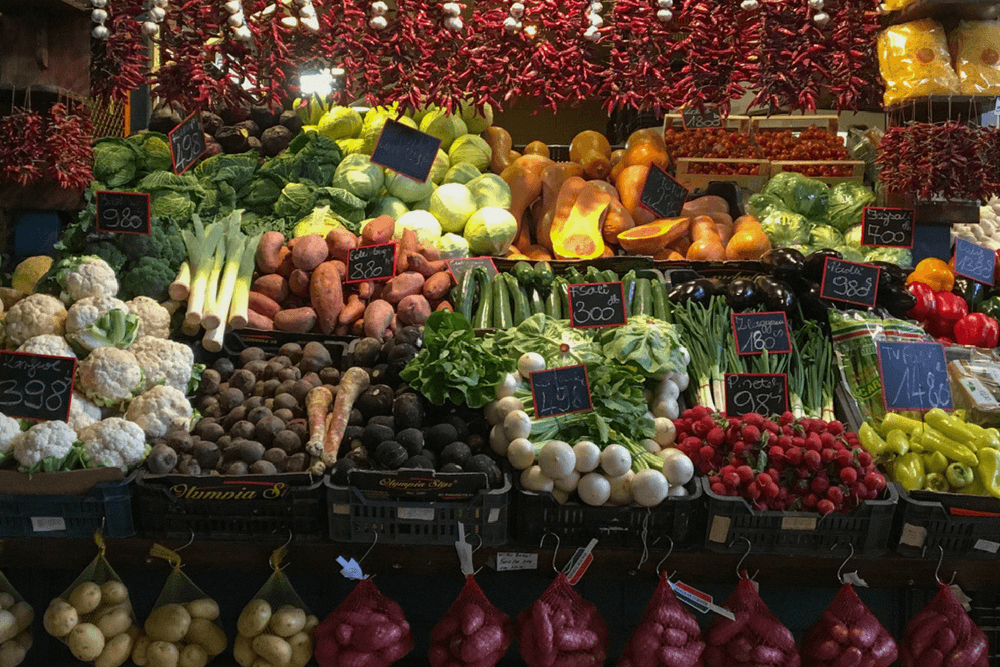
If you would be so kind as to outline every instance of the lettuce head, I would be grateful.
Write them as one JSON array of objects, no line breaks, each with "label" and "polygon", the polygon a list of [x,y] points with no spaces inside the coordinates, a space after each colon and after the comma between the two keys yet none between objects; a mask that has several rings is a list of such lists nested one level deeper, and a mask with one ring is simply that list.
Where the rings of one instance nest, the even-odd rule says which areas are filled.
[{"label": "lettuce head", "polygon": [[451,166],[445,175],[442,183],[461,183],[466,184],[482,174],[474,165],[467,163]]},{"label": "lettuce head", "polygon": [[386,168],[384,179],[384,185],[389,195],[397,198],[405,203],[417,202],[430,196],[434,189],[434,184],[429,180],[423,182],[417,181],[409,177]]},{"label": "lettuce head", "polygon": [[428,175],[428,180],[439,185],[443,182],[446,175],[451,165],[448,155],[443,150],[438,149],[437,154]]},{"label": "lettuce head", "polygon": [[764,188],[762,193],[776,195],[784,204],[787,209],[813,220],[822,220],[826,216],[830,193],[830,189],[824,182],[793,172],[782,172],[772,177]]},{"label": "lettuce head", "polygon": [[396,220],[401,216],[411,210],[403,202],[394,197],[386,196],[378,199],[374,201],[369,209],[368,214],[373,218],[383,215],[387,215]]},{"label": "lettuce head", "polygon": [[440,149],[448,150],[455,140],[467,132],[466,124],[460,116],[450,114],[442,109],[434,109],[425,115],[421,120],[419,130],[441,139]]},{"label": "lettuce head", "polygon": [[762,228],[774,247],[804,245],[809,241],[811,226],[803,216],[799,214],[785,211],[780,211],[772,209],[761,221]]},{"label": "lettuce head", "polygon": [[352,138],[357,137],[362,129],[362,119],[359,113],[350,107],[337,106],[332,108],[322,116],[318,124],[319,133],[333,140]]},{"label": "lettuce head", "polygon": [[466,184],[479,208],[490,206],[506,209],[510,207],[512,200],[511,190],[507,183],[497,174],[488,173],[479,176]]},{"label": "lettuce head", "polygon": [[469,256],[469,244],[462,236],[452,233],[444,233],[434,244],[440,255],[441,259],[449,259],[464,258]]},{"label": "lettuce head", "polygon": [[493,124],[493,108],[487,103],[481,112],[477,111],[474,104],[469,101],[461,103],[459,113],[462,119],[465,123],[469,134],[480,134]]},{"label": "lettuce head", "polygon": [[862,183],[852,181],[834,185],[830,190],[827,217],[829,224],[843,232],[853,225],[860,224],[864,207],[870,205],[875,199],[874,193]]},{"label": "lettuce head", "polygon": [[463,236],[469,244],[470,252],[474,255],[489,255],[502,256],[507,252],[517,232],[517,222],[513,215],[505,209],[494,207],[484,207],[475,212],[466,223]]}]

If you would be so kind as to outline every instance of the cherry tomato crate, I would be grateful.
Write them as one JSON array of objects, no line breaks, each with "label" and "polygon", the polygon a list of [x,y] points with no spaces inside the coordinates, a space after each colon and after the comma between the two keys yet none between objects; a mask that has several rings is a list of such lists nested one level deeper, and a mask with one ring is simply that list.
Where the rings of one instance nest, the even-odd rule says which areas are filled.
[{"label": "cherry tomato crate", "polygon": [[942,552],[948,558],[996,558],[1000,549],[1000,500],[989,496],[921,491],[907,492],[898,486],[899,510],[892,545],[899,555],[929,558],[938,558]]},{"label": "cherry tomato crate", "polygon": [[701,481],[707,500],[707,531],[703,546],[708,550],[721,553],[745,553],[748,547],[755,553],[828,555],[833,547],[851,544],[859,555],[880,555],[890,550],[889,538],[899,497],[894,485],[888,483],[884,499],[863,502],[849,514],[835,513],[824,515],[813,512],[754,511],[748,501],[742,497],[722,496],[712,493],[707,477],[702,477]]},{"label": "cherry tomato crate", "polygon": [[547,532],[558,534],[562,546],[586,546],[591,539],[598,539],[598,548],[642,548],[644,543],[650,547],[658,537],[662,540],[657,544],[665,548],[668,543],[663,537],[669,537],[676,551],[699,547],[704,525],[704,497],[701,485],[693,481],[686,485],[690,495],[679,497],[669,497],[656,507],[648,508],[636,506],[591,506],[578,502],[558,503],[551,493],[530,491],[519,487],[515,489],[517,542],[537,547]]},{"label": "cherry tomato crate", "polygon": [[[95,483],[85,494],[68,495],[0,494],[0,537],[91,537],[96,529],[103,529],[105,535],[112,538],[127,538],[136,533],[133,520],[131,477],[121,481],[108,481]],[[58,475],[69,475],[74,473],[51,473]]]}]

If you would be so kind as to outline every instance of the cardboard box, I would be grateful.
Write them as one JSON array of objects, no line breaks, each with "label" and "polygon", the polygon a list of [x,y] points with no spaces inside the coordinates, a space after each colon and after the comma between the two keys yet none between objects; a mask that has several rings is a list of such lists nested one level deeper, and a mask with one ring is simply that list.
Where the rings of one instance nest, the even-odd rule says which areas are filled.
[{"label": "cardboard box", "polygon": [[102,482],[121,482],[126,478],[119,468],[97,468],[64,472],[27,474],[15,471],[0,471],[0,494],[29,495],[83,495],[89,492],[95,484]]}]

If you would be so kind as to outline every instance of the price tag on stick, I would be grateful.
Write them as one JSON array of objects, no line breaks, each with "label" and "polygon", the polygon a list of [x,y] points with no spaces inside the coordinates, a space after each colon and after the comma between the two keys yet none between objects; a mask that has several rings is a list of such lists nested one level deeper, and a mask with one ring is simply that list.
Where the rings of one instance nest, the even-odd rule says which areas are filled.
[{"label": "price tag on stick", "polygon": [[68,420],[77,362],[75,358],[38,355],[3,350],[0,354],[0,412],[12,418],[25,419],[37,421]]},{"label": "price tag on stick", "polygon": [[386,280],[391,279],[395,273],[396,251],[396,242],[367,246],[349,250],[348,257],[347,274],[345,283]]},{"label": "price tag on stick", "polygon": [[882,382],[883,399],[887,410],[928,410],[934,408],[949,409],[953,408],[944,349],[941,344],[929,342],[886,342],[878,342],[879,369]]},{"label": "price tag on stick", "polygon": [[393,120],[389,120],[385,124],[371,158],[372,162],[392,170],[420,182],[426,182],[441,143],[440,139]]},{"label": "price tag on stick", "polygon": [[990,249],[962,239],[956,239],[955,250],[955,274],[988,285],[994,285],[995,279],[995,273],[996,253]]},{"label": "price tag on stick", "polygon": [[151,233],[150,195],[146,193],[131,193],[108,191],[97,191],[96,196],[96,228],[98,232],[106,232],[110,233],[147,235]]},{"label": "price tag on stick", "polygon": [[170,132],[168,136],[174,173],[183,174],[207,151],[200,111],[195,111]]},{"label": "price tag on stick", "polygon": [[685,130],[703,128],[715,128],[722,127],[722,120],[717,107],[714,105],[705,105],[701,111],[695,108],[685,108],[681,110],[681,117],[682,125]]},{"label": "price tag on stick", "polygon": [[863,211],[862,224],[862,246],[912,248],[913,244],[914,216],[916,212],[912,209],[874,207],[865,207]]},{"label": "price tag on stick", "polygon": [[779,374],[733,374],[727,373],[724,378],[725,388],[726,414],[730,416],[738,416],[749,413],[757,413],[765,416],[782,414],[788,409],[787,390],[787,375],[783,373]]},{"label": "price tag on stick", "polygon": [[573,284],[567,286],[569,299],[571,326],[575,328],[589,328],[619,326],[627,323],[624,301],[625,301],[623,283],[619,282],[603,283]]},{"label": "price tag on stick", "polygon": [[866,307],[875,307],[880,271],[879,267],[851,262],[829,257],[825,261],[820,296],[826,299],[844,302]]},{"label": "price tag on stick", "polygon": [[582,364],[532,372],[529,376],[536,419],[592,410],[592,404],[586,367]]},{"label": "price tag on stick", "polygon": [[732,324],[738,355],[744,356],[761,354],[766,350],[769,354],[790,353],[792,350],[786,314],[780,311],[755,313],[733,313],[732,318]]},{"label": "price tag on stick", "polygon": [[640,203],[650,210],[660,218],[673,218],[680,215],[688,194],[688,190],[661,168],[652,164],[640,195]]},{"label": "price tag on stick", "polygon": [[481,266],[485,268],[491,280],[499,273],[494,262],[492,257],[484,256],[480,257],[447,260],[447,264],[456,283],[460,282],[463,275],[468,272],[474,270],[477,266]]}]

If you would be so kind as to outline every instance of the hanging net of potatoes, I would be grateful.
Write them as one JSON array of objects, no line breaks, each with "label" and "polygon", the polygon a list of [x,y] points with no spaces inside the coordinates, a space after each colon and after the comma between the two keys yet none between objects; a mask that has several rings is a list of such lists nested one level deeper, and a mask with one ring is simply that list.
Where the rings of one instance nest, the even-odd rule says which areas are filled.
[{"label": "hanging net of potatoes", "polygon": [[34,619],[34,610],[19,594],[4,575],[0,571],[0,665],[7,667],[16,667],[23,662],[32,645],[31,625]]}]

